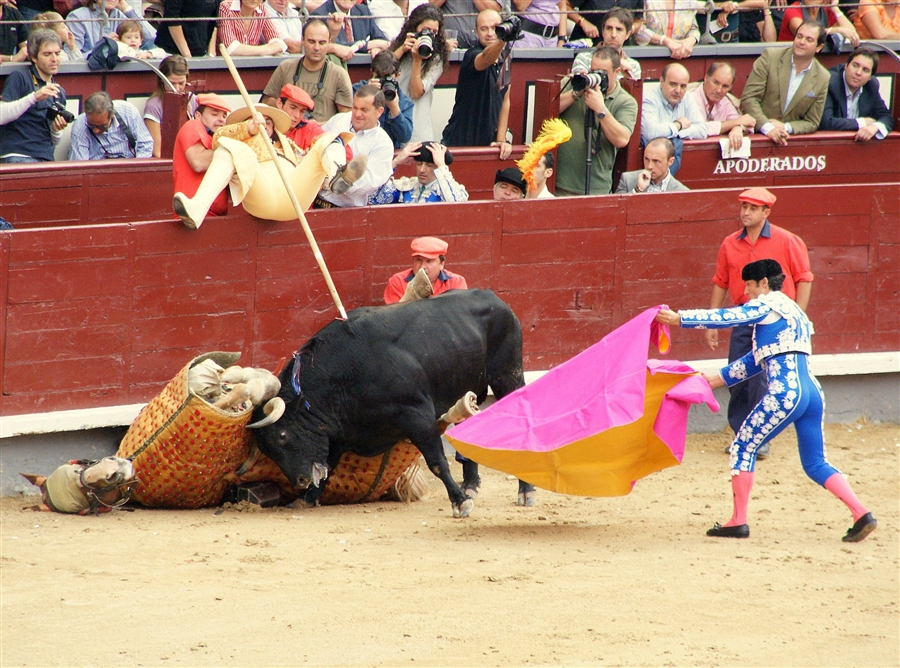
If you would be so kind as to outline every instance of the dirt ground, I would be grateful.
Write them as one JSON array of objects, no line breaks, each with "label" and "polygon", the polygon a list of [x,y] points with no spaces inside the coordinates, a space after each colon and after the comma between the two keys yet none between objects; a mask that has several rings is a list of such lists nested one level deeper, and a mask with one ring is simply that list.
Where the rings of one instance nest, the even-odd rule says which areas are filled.
[{"label": "dirt ground", "polygon": [[500,473],[487,471],[472,517],[454,521],[443,487],[434,479],[429,500],[408,505],[392,502],[302,510],[248,506],[190,511],[137,510],[92,518],[23,511],[36,497],[6,498],[0,502],[0,666],[13,666],[803,666],[900,666],[898,498],[900,453],[897,425],[853,424],[827,426],[830,461],[843,470],[880,522],[877,531],[859,545],[840,542],[852,520],[845,506],[802,474],[792,430],[774,442],[772,458],[760,463],[750,506],[750,540],[706,538],[705,529],[731,514],[724,434],[690,436],[684,464],[641,480],[629,497],[576,499],[541,491],[535,508],[515,507],[516,483]]}]

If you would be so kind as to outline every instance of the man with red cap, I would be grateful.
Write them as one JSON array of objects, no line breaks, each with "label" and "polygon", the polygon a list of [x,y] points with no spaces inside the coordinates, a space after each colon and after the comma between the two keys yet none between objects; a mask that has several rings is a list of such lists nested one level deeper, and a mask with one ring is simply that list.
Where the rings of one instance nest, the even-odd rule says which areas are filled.
[{"label": "man with red cap", "polygon": [[[387,305],[403,301],[410,301],[430,295],[437,295],[452,289],[468,289],[464,277],[450,273],[443,268],[448,247],[447,242],[435,237],[421,237],[413,240],[411,246],[413,261],[412,269],[398,272],[390,278],[384,292],[384,300]],[[427,283],[423,281],[421,271],[427,278]]]},{"label": "man with red cap", "polygon": [[[213,153],[213,134],[216,129],[224,126],[231,109],[227,102],[217,94],[208,93],[197,96],[198,106],[193,118],[181,127],[177,136],[173,152],[173,170],[174,192],[180,192],[191,198],[196,194],[205,173],[212,161]],[[224,189],[217,197],[210,208],[210,213],[214,215],[226,215],[228,208],[227,195]]]},{"label": "man with red cap", "polygon": [[304,151],[309,150],[316,138],[324,132],[320,124],[311,118],[309,114],[314,108],[314,103],[310,95],[300,87],[290,84],[286,84],[281,89],[279,97],[274,106],[286,112],[291,120],[291,130],[285,135]]},{"label": "man with red cap", "polygon": [[[781,266],[785,276],[782,292],[795,301],[802,310],[806,311],[809,302],[813,277],[807,247],[800,237],[769,222],[768,217],[777,197],[764,188],[756,187],[739,194],[742,229],[730,235],[723,240],[718,253],[710,309],[722,308],[729,293],[734,306],[743,305],[749,298],[744,292],[745,284],[741,277],[742,268],[751,262],[764,259],[776,260]],[[760,374],[729,388],[730,394],[728,417],[729,424],[736,434],[746,418],[767,391],[765,374]],[[729,363],[744,356],[752,349],[752,326],[737,326],[732,329],[728,357]],[[707,329],[706,340],[712,351],[718,348],[718,329]],[[759,459],[768,457],[767,443],[758,453]]]}]

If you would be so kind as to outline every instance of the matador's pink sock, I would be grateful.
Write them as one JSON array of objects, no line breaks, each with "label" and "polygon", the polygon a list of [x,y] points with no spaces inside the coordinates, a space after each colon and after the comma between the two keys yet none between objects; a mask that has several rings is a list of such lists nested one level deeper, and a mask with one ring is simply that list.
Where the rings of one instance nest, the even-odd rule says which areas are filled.
[{"label": "matador's pink sock", "polygon": [[864,515],[868,512],[867,508],[861,503],[853,491],[845,477],[840,473],[834,473],[824,482],[824,487],[838,498],[851,510],[854,522]]},{"label": "matador's pink sock", "polygon": [[754,477],[754,472],[741,471],[738,475],[732,475],[732,480],[733,502],[734,508],[732,518],[723,526],[739,526],[747,523],[747,511],[750,493],[753,485]]}]

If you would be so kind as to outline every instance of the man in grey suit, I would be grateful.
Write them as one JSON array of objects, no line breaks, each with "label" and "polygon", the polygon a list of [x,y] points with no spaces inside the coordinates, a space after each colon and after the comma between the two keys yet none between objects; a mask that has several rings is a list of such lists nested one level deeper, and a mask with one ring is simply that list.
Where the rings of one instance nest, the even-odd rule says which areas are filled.
[{"label": "man in grey suit", "polygon": [[674,178],[670,172],[670,168],[675,158],[675,147],[671,139],[660,137],[651,140],[645,148],[643,158],[645,169],[622,173],[616,192],[617,194],[685,191],[690,190]]},{"label": "man in grey suit", "polygon": [[798,28],[791,47],[766,49],[755,62],[743,91],[741,105],[744,111],[755,119],[757,131],[768,136],[776,144],[787,145],[789,135],[813,133],[818,129],[825,104],[830,76],[829,71],[815,60],[815,55],[823,48],[826,29],[815,21],[804,21]]}]

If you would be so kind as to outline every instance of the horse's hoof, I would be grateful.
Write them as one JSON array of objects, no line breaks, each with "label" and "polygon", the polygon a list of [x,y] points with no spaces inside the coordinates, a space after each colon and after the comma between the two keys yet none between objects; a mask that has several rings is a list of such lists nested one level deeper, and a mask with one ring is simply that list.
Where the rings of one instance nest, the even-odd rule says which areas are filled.
[{"label": "horse's hoof", "polygon": [[467,499],[461,504],[453,506],[453,518],[464,518],[468,517],[474,508],[474,501],[471,499]]},{"label": "horse's hoof", "polygon": [[536,491],[531,491],[530,492],[518,493],[517,506],[531,507],[535,505],[536,501]]},{"label": "horse's hoof", "polygon": [[478,488],[465,488],[462,490],[465,495],[467,499],[473,499],[477,498],[478,492]]}]

